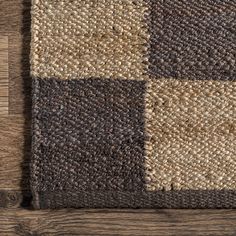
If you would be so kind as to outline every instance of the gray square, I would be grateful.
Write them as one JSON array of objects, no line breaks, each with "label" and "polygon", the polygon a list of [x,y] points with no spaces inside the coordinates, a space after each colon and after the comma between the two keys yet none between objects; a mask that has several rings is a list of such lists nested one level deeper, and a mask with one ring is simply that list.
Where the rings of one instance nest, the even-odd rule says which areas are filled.
[{"label": "gray square", "polygon": [[149,61],[150,61],[149,72],[154,77],[159,78],[163,77],[168,78],[193,79],[234,80],[236,77],[236,64],[235,66],[236,57],[236,0],[168,0],[150,0],[149,30],[150,34]]},{"label": "gray square", "polygon": [[144,102],[145,82],[141,81],[100,79],[59,80],[55,79],[40,79],[36,78],[34,82],[33,125],[33,153],[31,167],[32,179],[31,183],[34,190],[39,191],[76,191],[120,191],[141,191],[145,189],[144,148]]}]

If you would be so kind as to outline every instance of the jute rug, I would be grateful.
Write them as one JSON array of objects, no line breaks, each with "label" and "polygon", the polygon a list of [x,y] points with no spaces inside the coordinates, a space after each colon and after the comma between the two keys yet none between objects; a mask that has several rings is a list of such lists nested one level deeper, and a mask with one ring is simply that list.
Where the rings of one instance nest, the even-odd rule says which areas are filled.
[{"label": "jute rug", "polygon": [[32,6],[31,72],[33,79],[33,106],[31,178],[31,185],[35,208],[87,207],[204,208],[236,208],[236,0],[34,0]]}]

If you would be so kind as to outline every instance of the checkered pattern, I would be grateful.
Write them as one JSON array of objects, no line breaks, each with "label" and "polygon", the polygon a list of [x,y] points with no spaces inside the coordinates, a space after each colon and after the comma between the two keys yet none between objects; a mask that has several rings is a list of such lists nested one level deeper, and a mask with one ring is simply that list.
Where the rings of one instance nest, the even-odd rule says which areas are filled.
[{"label": "checkered pattern", "polygon": [[38,208],[87,207],[164,207],[193,208],[236,207],[236,62],[236,17],[236,0],[227,1],[195,0],[73,0],[34,0],[32,6],[31,73],[33,77],[33,135],[31,169],[31,187],[34,198],[34,205]]}]

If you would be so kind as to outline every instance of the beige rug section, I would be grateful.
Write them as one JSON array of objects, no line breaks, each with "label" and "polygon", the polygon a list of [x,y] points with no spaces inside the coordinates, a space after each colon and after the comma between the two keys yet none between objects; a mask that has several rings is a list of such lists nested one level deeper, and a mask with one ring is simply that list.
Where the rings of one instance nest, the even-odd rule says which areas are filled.
[{"label": "beige rug section", "polygon": [[44,78],[56,77],[61,79],[86,78],[96,77],[105,78],[114,78],[143,80],[144,66],[145,68],[144,60],[145,48],[144,44],[147,38],[147,29],[144,28],[144,15],[147,9],[145,0],[74,0],[70,1],[66,0],[34,0],[32,11],[32,34],[31,57],[31,72],[32,76]]},{"label": "beige rug section", "polygon": [[146,95],[146,132],[148,136],[148,141],[146,144],[146,168],[147,189],[153,191],[159,190],[182,189],[207,190],[214,189],[236,189],[236,141],[235,137],[236,133],[236,115],[235,111],[236,97],[236,85],[234,82],[214,81],[201,81],[166,79],[160,80],[153,80],[148,83]]}]

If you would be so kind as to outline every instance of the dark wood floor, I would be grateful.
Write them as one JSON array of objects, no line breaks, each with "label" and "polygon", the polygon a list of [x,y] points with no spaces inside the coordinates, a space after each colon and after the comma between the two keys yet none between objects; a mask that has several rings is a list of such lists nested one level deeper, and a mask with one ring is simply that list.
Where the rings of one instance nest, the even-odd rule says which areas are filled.
[{"label": "dark wood floor", "polygon": [[230,235],[236,235],[236,210],[137,210],[118,210],[112,209],[108,210],[85,209],[79,210],[79,209],[35,211],[30,208],[31,195],[29,189],[29,168],[30,146],[30,111],[31,103],[30,88],[31,82],[29,74],[30,28],[30,0],[0,0],[0,209],[0,235],[113,235]]}]

